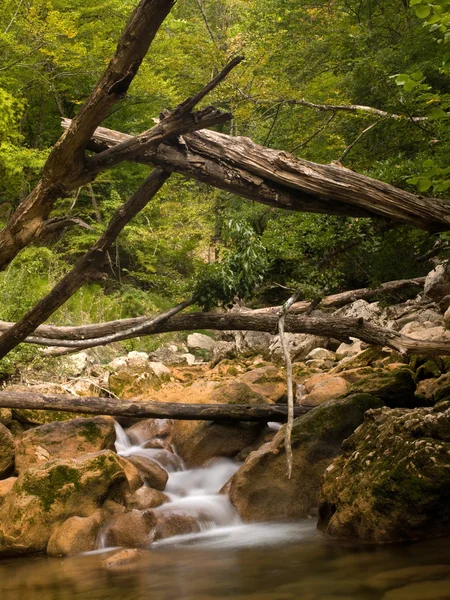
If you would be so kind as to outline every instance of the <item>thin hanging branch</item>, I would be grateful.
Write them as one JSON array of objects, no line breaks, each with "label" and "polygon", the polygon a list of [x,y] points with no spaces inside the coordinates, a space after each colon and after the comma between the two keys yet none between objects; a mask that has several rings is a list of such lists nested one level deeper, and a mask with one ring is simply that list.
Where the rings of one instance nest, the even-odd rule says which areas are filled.
[{"label": "thin hanging branch", "polygon": [[291,307],[295,302],[300,294],[300,290],[297,290],[286,302],[279,313],[278,326],[280,340],[284,356],[286,368],[287,394],[288,416],[286,425],[284,442],[287,460],[288,472],[288,478],[290,479],[292,475],[293,459],[291,440],[293,426],[294,414],[293,380],[292,371],[292,363],[289,348],[285,334],[285,319],[288,312]]}]

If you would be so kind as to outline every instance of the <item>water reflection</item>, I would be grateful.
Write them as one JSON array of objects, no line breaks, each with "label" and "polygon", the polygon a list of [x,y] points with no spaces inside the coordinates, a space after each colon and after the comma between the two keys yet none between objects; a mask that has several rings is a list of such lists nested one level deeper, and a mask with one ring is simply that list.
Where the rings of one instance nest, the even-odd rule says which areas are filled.
[{"label": "water reflection", "polygon": [[299,524],[244,525],[204,532],[195,539],[191,536],[165,541],[143,552],[139,561],[110,570],[101,565],[106,553],[62,559],[41,557],[0,561],[0,596],[1,600],[152,600],[280,600],[423,600],[450,599],[450,539],[441,539],[405,546],[394,546],[371,549],[352,548],[329,542],[314,531],[313,523],[306,521]]}]

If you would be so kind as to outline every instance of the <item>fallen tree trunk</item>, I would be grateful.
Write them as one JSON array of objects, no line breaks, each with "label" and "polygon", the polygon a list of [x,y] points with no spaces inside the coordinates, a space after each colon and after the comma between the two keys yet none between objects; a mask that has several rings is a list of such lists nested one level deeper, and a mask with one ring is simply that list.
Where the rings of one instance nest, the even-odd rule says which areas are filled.
[{"label": "fallen tree trunk", "polygon": [[[328,296],[322,299],[316,308],[336,308],[341,307],[360,299],[369,300],[379,296],[398,292],[410,288],[423,288],[425,281],[425,277],[412,278],[414,279],[397,280],[383,283],[378,288],[362,288],[339,293]],[[295,302],[290,309],[290,314],[298,314],[307,312],[311,305],[311,301]],[[276,306],[274,307],[268,307],[251,311],[255,314],[278,313],[282,306]]]},{"label": "fallen tree trunk", "polygon": [[[127,339],[160,333],[179,331],[190,331],[199,329],[264,331],[274,335],[278,333],[278,314],[235,313],[231,312],[220,314],[215,313],[197,312],[198,313],[178,314],[156,325],[151,324],[153,318],[143,317],[77,327],[60,327],[49,325],[40,326],[36,331],[37,335],[29,336],[25,342],[49,346],[82,349],[99,345],[95,339],[116,333],[119,327],[128,328],[139,324],[139,332],[128,335]],[[347,342],[352,338],[357,338],[369,344],[388,347],[406,355],[416,354],[423,355],[450,355],[450,341],[442,340],[431,341],[415,339],[395,331],[373,325],[361,318],[341,318],[329,316],[316,316],[286,315],[285,330],[292,333],[304,333],[333,338]],[[40,337],[43,333],[52,337]],[[146,319],[150,324],[145,327]]]},{"label": "fallen tree trunk", "polygon": [[[201,420],[237,422],[241,421],[278,422],[287,422],[287,405],[250,405],[228,404],[189,404],[158,402],[135,400],[122,400],[94,397],[54,396],[32,393],[22,393],[3,391],[0,394],[0,408],[60,411],[87,414],[93,414],[140,418],[166,418],[182,420]],[[313,407],[296,407],[294,415],[299,416],[309,411]]]},{"label": "fallen tree trunk", "polygon": [[[297,158],[285,152],[265,148],[244,137],[234,137],[208,130],[204,130],[183,137],[183,144],[169,143],[161,144],[155,153],[135,156],[133,161],[145,164],[160,166],[252,200],[289,210],[351,216],[371,216],[384,217],[430,231],[441,231],[450,229],[450,205],[439,199],[422,197],[335,165],[321,165]],[[129,140],[132,136],[104,128],[99,126],[91,139],[90,149],[100,152]],[[70,119],[62,119],[62,127],[70,127]]]}]

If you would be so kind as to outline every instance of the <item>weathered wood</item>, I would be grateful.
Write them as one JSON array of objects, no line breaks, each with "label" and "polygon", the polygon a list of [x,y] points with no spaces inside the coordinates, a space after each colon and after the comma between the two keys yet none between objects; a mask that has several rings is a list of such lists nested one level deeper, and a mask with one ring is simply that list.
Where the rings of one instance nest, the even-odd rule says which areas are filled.
[{"label": "weathered wood", "polygon": [[[362,288],[343,292],[325,297],[318,304],[315,308],[336,308],[341,307],[360,299],[369,300],[380,296],[399,292],[406,289],[423,288],[425,281],[425,277],[419,277],[410,279],[398,280],[382,283],[379,287],[373,288]],[[311,301],[294,302],[290,310],[290,314],[295,314],[306,313],[311,305]],[[267,307],[253,311],[254,314],[277,313],[281,308],[279,305],[274,307]]]},{"label": "weathered wood", "polygon": [[[204,130],[183,137],[184,145],[161,145],[156,153],[149,155],[140,154],[132,160],[145,164],[154,164],[256,201],[278,207],[291,210],[353,216],[378,216],[409,224],[430,231],[441,231],[450,229],[450,203],[436,198],[428,198],[410,193],[385,183],[334,165],[321,165],[297,158],[285,152],[261,147],[248,138],[231,136],[213,131]],[[99,127],[92,138],[91,149],[98,150],[116,145],[129,137],[125,134]],[[71,122],[65,118],[62,123],[65,128]]]},{"label": "weathered wood", "polygon": [[[215,313],[197,312],[199,313],[178,314],[155,326],[151,324],[152,318],[142,317],[100,324],[69,328],[69,327],[42,326],[38,331],[49,333],[53,337],[28,336],[26,342],[49,346],[81,349],[97,345],[96,338],[117,332],[118,323],[126,323],[127,327],[139,324],[139,331],[128,335],[127,339],[160,333],[203,329],[218,330],[244,330],[269,332],[275,335],[278,330],[278,314],[254,314],[250,312],[238,313],[230,312],[221,314]],[[450,355],[450,341],[443,340],[431,341],[414,339],[398,332],[373,325],[360,318],[340,318],[329,316],[316,316],[286,315],[285,331],[295,333],[304,333],[333,338],[348,342],[352,338],[357,338],[369,344],[388,347],[407,355],[415,354],[424,355]]]},{"label": "weathered wood", "polygon": [[[94,397],[54,396],[32,393],[23,393],[3,391],[0,394],[0,408],[60,411],[87,414],[94,414],[140,418],[166,418],[182,420],[203,420],[229,422],[250,421],[269,422],[267,421],[285,422],[287,418],[287,405],[250,405],[228,404],[188,404],[146,401],[138,400],[122,400]],[[295,407],[295,417],[310,411],[312,407]]]}]

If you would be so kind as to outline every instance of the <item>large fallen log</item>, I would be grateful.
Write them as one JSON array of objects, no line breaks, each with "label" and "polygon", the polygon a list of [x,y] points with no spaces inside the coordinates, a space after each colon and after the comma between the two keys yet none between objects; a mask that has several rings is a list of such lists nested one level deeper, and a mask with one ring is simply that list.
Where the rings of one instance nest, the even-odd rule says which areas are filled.
[{"label": "large fallen log", "polygon": [[[60,411],[87,414],[95,414],[139,418],[166,418],[182,420],[204,420],[228,422],[250,421],[269,422],[267,421],[283,422],[287,421],[287,405],[251,405],[229,404],[188,404],[134,400],[120,400],[108,398],[66,396],[62,395],[50,396],[34,393],[23,393],[3,391],[0,394],[0,408]],[[296,417],[308,412],[313,407],[295,407],[295,413]]]},{"label": "large fallen log", "polygon": [[[353,216],[378,216],[409,224],[430,231],[441,231],[450,229],[450,204],[440,199],[419,196],[336,165],[322,165],[297,158],[285,152],[262,147],[245,137],[234,137],[208,130],[203,130],[184,136],[182,145],[175,142],[161,144],[155,152],[136,155],[131,159],[138,163],[161,166],[166,170],[176,172],[252,200],[280,208],[298,211]],[[91,140],[90,149],[100,152],[132,139],[129,135],[98,126]],[[70,127],[70,119],[62,119],[62,127]]]},{"label": "large fallen log", "polygon": [[[139,325],[139,331],[125,336],[124,339],[174,331],[190,331],[199,329],[265,331],[274,335],[278,333],[279,316],[275,314],[236,313],[232,312],[220,314],[215,313],[197,312],[198,313],[178,314],[156,325],[151,324],[153,318],[141,317],[77,327],[61,327],[45,325],[38,327],[35,334],[26,338],[26,342],[48,346],[80,349],[97,346],[96,338],[116,333],[120,327],[130,328],[135,325]],[[352,338],[357,338],[369,344],[388,347],[406,355],[450,355],[450,341],[444,340],[429,341],[412,338],[393,330],[373,325],[361,318],[341,318],[329,316],[286,315],[285,332],[304,333],[333,338],[347,342]],[[146,318],[150,324],[145,328]]]}]

